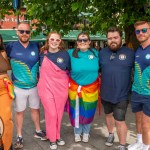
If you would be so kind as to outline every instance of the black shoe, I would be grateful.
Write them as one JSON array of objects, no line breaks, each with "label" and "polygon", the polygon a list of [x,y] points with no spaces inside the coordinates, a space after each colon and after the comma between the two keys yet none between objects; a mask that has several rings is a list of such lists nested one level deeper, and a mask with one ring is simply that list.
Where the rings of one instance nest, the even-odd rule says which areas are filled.
[{"label": "black shoe", "polygon": [[23,138],[18,136],[17,139],[17,140],[14,146],[15,149],[19,149],[23,148]]},{"label": "black shoe", "polygon": [[41,130],[40,132],[35,132],[34,137],[42,140],[42,141],[47,140],[46,136],[46,132]]},{"label": "black shoe", "polygon": [[109,135],[106,140],[105,145],[108,146],[112,146],[114,141],[114,134],[109,134]]}]

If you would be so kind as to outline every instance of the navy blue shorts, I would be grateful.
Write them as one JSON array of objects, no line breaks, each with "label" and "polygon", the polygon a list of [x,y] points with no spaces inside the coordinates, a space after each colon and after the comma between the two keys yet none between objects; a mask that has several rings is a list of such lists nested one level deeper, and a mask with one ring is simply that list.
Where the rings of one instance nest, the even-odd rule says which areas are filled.
[{"label": "navy blue shorts", "polygon": [[127,109],[127,108],[129,101],[127,100],[122,101],[115,104],[112,103],[104,100],[101,100],[101,102],[102,102],[105,114],[108,114],[113,113],[114,119],[118,121],[125,121],[125,117]]},{"label": "navy blue shorts", "polygon": [[139,94],[135,92],[132,92],[131,101],[132,112],[136,113],[137,112],[143,111],[144,114],[150,117],[150,96],[144,95]]}]

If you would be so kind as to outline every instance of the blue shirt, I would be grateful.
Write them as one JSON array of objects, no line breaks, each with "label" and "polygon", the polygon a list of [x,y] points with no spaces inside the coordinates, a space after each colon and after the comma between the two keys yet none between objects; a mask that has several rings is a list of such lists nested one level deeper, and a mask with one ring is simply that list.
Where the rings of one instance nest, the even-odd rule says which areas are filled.
[{"label": "blue shirt", "polygon": [[34,87],[37,85],[39,68],[39,51],[38,44],[34,42],[29,42],[29,44],[26,48],[18,41],[16,42],[12,42],[10,43],[6,46],[7,54],[10,59],[10,61],[12,69],[12,80],[15,86],[20,88],[27,89]]},{"label": "blue shirt", "polygon": [[79,50],[78,53],[79,58],[76,58],[72,56],[74,49],[70,49],[69,51],[68,49],[69,56],[70,54],[71,64],[71,76],[72,78],[77,84],[82,85],[87,85],[93,83],[98,77],[99,61],[98,55],[98,51],[94,49],[91,49],[94,51],[95,55],[89,50],[88,50],[84,52],[83,52]]},{"label": "blue shirt", "polygon": [[134,64],[134,51],[126,47],[121,47],[118,51],[114,52],[113,52],[107,47],[103,49],[99,52],[101,71],[102,75],[101,94],[101,98],[104,100],[115,104],[123,100],[127,100],[128,98],[129,91],[131,86],[131,74],[132,68]]},{"label": "blue shirt", "polygon": [[64,50],[61,50],[55,53],[52,53],[48,51],[46,54],[42,53],[41,52],[40,59],[40,64],[42,64],[42,62],[45,55],[49,60],[50,60],[61,69],[64,70],[70,70],[70,58],[68,52]]},{"label": "blue shirt", "polygon": [[140,45],[138,48],[135,54],[135,65],[134,78],[134,82],[132,87],[132,91],[134,91],[138,93],[139,94],[145,95],[149,95],[150,97],[150,45],[143,49]]}]

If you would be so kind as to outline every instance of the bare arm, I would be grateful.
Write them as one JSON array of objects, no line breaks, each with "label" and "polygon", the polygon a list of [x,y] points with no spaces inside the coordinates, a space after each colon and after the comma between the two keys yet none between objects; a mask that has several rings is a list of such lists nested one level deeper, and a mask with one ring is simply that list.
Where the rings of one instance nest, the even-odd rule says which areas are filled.
[{"label": "bare arm", "polygon": [[7,52],[3,51],[1,53],[6,62],[8,66],[8,70],[11,70],[11,66],[6,53]]}]

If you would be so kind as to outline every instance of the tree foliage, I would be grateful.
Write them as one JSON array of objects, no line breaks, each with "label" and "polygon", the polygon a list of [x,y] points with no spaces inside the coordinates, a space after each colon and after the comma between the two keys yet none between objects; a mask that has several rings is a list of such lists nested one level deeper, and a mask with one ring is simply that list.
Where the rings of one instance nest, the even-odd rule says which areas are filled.
[{"label": "tree foliage", "polygon": [[[66,33],[67,32],[72,29],[73,29],[74,25],[80,23],[85,24],[81,26],[86,30],[91,31],[93,34],[97,32],[105,32],[108,27],[113,26],[117,26],[124,30],[126,34],[126,39],[127,43],[132,40],[131,39],[131,35],[133,35],[133,23],[138,20],[146,20],[150,21],[150,0],[23,0],[22,5],[26,6],[27,14],[27,19],[32,20],[37,18],[38,22],[32,24],[34,25],[36,24],[38,30],[41,30],[43,26],[44,28],[45,26],[48,31],[53,30],[62,31]],[[4,3],[6,3],[6,0],[0,0]],[[6,9],[5,8],[7,7],[2,7],[5,9],[1,9],[1,11]],[[10,0],[8,0],[9,2],[10,4]]]},{"label": "tree foliage", "polygon": [[3,19],[6,14],[10,14],[9,10],[13,9],[12,8],[12,0],[0,0],[0,19]]}]

